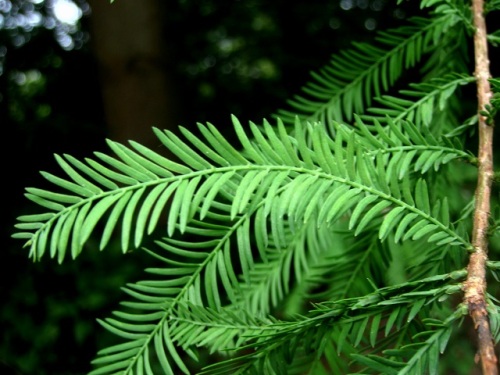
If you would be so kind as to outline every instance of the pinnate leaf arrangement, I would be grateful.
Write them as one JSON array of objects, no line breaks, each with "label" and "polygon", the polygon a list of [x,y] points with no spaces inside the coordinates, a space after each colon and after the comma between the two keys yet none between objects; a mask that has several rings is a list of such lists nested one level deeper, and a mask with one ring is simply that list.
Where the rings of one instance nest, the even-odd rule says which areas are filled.
[{"label": "pinnate leaf arrangement", "polygon": [[[498,289],[500,262],[486,258],[489,241],[490,258],[499,253],[494,241],[500,221],[496,209],[498,198],[490,193],[493,177],[491,144],[493,124],[499,104],[500,81],[489,76],[486,41],[495,47],[499,31],[487,35],[483,17],[500,10],[500,2],[449,0],[420,0],[422,16],[405,21],[399,28],[379,32],[371,43],[353,43],[350,49],[335,54],[329,64],[313,74],[300,95],[291,99],[286,107],[258,125],[232,117],[237,145],[209,122],[174,132],[153,128],[157,138],[174,157],[166,157],[131,140],[128,146],[108,140],[112,156],[101,153],[82,161],[68,155],[55,155],[64,177],[42,172],[54,189],[26,188],[26,197],[42,208],[35,214],[19,216],[14,237],[24,240],[31,258],[76,259],[93,237],[102,251],[117,237],[124,253],[138,248],[154,257],[143,279],[122,288],[127,296],[120,309],[98,322],[117,337],[117,344],[98,351],[91,374],[437,374],[452,369],[458,357],[453,341],[467,327],[475,327],[475,339],[466,342],[472,355],[457,361],[473,364],[475,350],[484,374],[498,374],[494,345],[500,340],[500,303],[490,291]],[[401,83],[409,71],[414,83]]]}]

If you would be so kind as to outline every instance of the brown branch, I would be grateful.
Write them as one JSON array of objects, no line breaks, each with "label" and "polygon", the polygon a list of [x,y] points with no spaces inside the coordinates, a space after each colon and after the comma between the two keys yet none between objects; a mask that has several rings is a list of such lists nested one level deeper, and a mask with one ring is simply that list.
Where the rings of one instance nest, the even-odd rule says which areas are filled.
[{"label": "brown branch", "polygon": [[479,142],[478,169],[478,178],[475,196],[475,207],[472,238],[473,250],[469,259],[468,272],[468,277],[464,285],[464,298],[478,336],[478,356],[481,363],[483,375],[498,375],[497,359],[496,355],[488,317],[486,297],[486,265],[488,249],[488,224],[490,212],[490,200],[493,171],[493,124],[488,125],[485,118],[479,112],[485,110],[485,105],[489,103],[492,94],[489,82],[490,75],[488,53],[486,26],[483,7],[484,0],[473,0],[473,14],[475,30],[474,41],[475,65],[475,74],[477,82]]}]

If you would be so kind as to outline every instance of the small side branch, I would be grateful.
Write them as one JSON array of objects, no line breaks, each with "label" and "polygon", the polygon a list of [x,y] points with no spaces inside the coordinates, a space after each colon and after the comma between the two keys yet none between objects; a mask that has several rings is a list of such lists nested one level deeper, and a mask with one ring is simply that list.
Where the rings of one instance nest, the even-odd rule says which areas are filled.
[{"label": "small side branch", "polygon": [[487,309],[486,294],[486,265],[488,249],[488,226],[490,211],[490,199],[493,174],[493,124],[487,125],[485,117],[479,114],[490,101],[492,95],[489,81],[490,75],[487,40],[486,25],[483,6],[484,0],[473,0],[473,11],[475,30],[474,42],[475,58],[475,74],[477,82],[479,141],[478,170],[478,178],[475,196],[475,207],[472,238],[473,251],[470,257],[468,268],[468,277],[464,285],[464,297],[478,337],[478,354],[481,364],[483,375],[498,375],[498,360],[495,353],[495,349],[490,327]]}]

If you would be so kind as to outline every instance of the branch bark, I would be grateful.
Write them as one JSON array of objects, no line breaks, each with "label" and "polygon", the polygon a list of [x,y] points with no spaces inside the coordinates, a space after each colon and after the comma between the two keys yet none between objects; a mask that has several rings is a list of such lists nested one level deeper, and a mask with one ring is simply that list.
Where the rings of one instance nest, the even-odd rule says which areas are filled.
[{"label": "branch bark", "polygon": [[464,297],[478,337],[478,356],[481,363],[483,375],[498,375],[497,359],[488,317],[486,295],[486,265],[488,250],[488,227],[489,223],[491,187],[493,174],[493,124],[488,125],[485,118],[479,112],[485,109],[485,105],[489,103],[492,96],[490,85],[488,80],[491,76],[489,66],[486,24],[484,16],[484,0],[473,0],[473,17],[475,29],[474,42],[475,66],[475,73],[477,84],[479,141],[478,168],[478,178],[475,196],[475,207],[472,238],[473,251],[470,256],[468,267],[468,276],[464,286]]}]

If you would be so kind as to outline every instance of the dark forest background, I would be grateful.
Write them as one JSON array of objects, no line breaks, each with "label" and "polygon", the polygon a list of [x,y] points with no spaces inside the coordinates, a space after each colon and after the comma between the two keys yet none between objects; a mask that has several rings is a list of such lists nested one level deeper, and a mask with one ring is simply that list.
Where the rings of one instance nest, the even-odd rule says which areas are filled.
[{"label": "dark forest background", "polygon": [[[316,70],[328,62],[332,53],[349,46],[350,40],[367,41],[378,31],[399,24],[401,20],[419,12],[412,1],[399,6],[388,0],[293,1],[275,0],[218,1],[212,0],[117,0],[111,5],[108,0],[0,0],[0,122],[2,133],[2,193],[4,203],[0,257],[1,296],[0,325],[0,374],[44,375],[83,374],[90,370],[90,362],[98,349],[105,346],[111,337],[96,323],[95,317],[104,317],[117,307],[121,297],[120,286],[138,279],[142,274],[145,261],[140,251],[124,255],[112,250],[100,254],[90,245],[76,262],[67,261],[61,266],[49,258],[37,263],[30,262],[21,241],[10,239],[16,217],[33,209],[23,195],[25,187],[47,187],[38,171],[60,172],[52,155],[66,153],[80,158],[91,157],[94,151],[106,151],[105,137],[124,142],[133,139],[157,150],[161,147],[152,136],[151,126],[175,129],[179,124],[194,129],[196,122],[211,122],[224,132],[230,128],[230,114],[235,114],[244,123],[270,118],[280,108],[286,108],[286,99],[299,92],[312,70]],[[74,17],[66,20],[59,12],[65,9]]]}]

